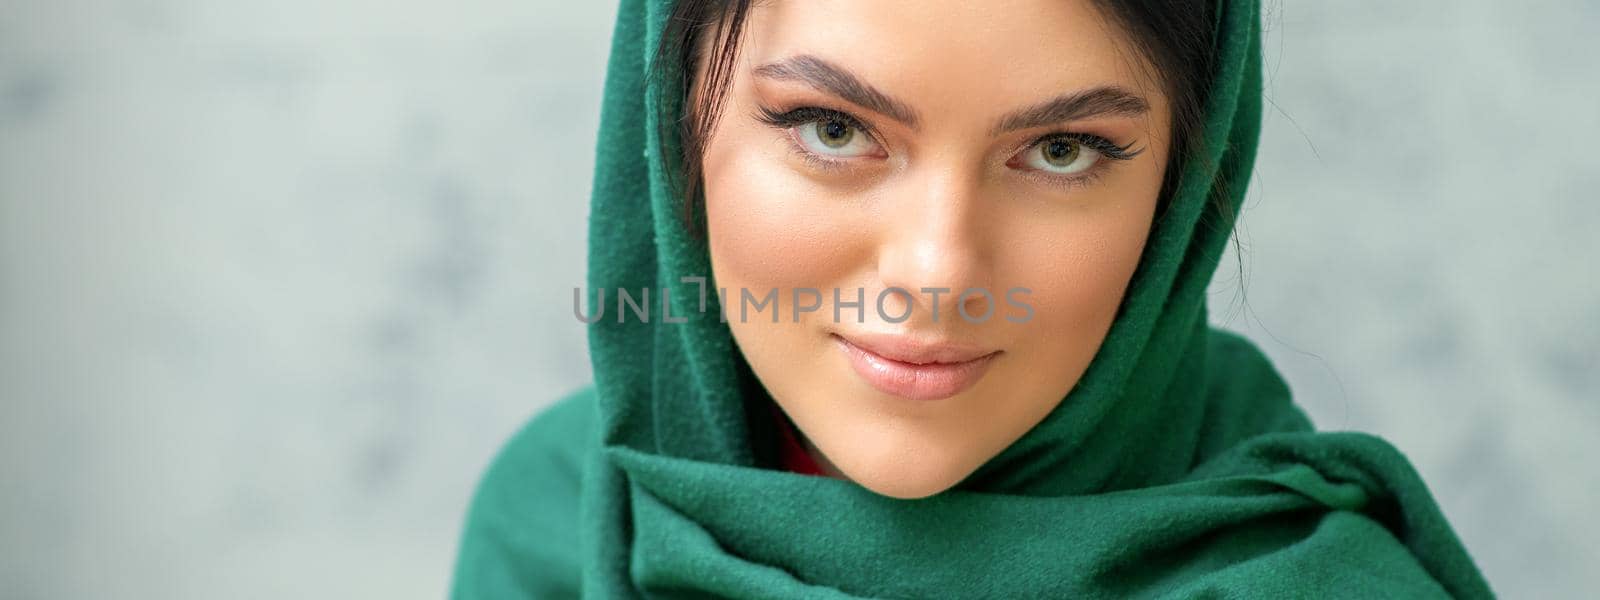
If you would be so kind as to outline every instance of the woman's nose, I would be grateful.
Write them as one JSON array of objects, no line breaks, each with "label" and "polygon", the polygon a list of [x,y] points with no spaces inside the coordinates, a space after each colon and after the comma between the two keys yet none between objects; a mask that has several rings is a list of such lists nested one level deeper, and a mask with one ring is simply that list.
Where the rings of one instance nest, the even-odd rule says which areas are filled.
[{"label": "woman's nose", "polygon": [[884,225],[879,231],[877,260],[880,282],[886,288],[898,288],[908,291],[915,313],[932,318],[937,297],[938,320],[942,321],[957,310],[958,298],[967,314],[980,315],[986,310],[984,296],[976,292],[962,296],[968,290],[987,289],[989,272],[989,233],[984,226],[984,201],[981,183],[976,175],[946,170],[922,175],[909,175],[884,204]]}]

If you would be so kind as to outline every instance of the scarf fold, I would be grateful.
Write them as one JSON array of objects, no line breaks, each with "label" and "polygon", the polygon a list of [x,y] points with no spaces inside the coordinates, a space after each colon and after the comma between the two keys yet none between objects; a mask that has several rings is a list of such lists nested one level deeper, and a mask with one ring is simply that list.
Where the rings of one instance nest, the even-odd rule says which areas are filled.
[{"label": "scarf fold", "polygon": [[679,278],[711,274],[706,243],[687,232],[659,156],[677,149],[677,139],[662,139],[656,106],[677,110],[670,90],[646,71],[672,4],[669,0],[622,0],[605,85],[590,224],[589,292],[650,289],[648,301],[688,320],[678,325],[608,317],[588,326],[596,384],[538,416],[504,449],[480,485],[462,541],[454,591],[456,597],[541,597],[582,592],[583,597],[900,598],[1204,596],[1492,597],[1486,583],[1407,459],[1391,445],[1367,434],[1314,432],[1274,368],[1248,340],[1207,325],[1206,289],[1224,250],[1252,168],[1260,129],[1262,94],[1259,8],[1256,0],[1220,0],[1217,12],[1217,64],[1202,130],[1203,156],[1186,162],[1168,207],[1155,224],[1116,320],[1082,379],[1046,419],[951,490],[918,501],[881,497],[851,482],[783,471],[769,402],[731,340],[712,293],[703,312],[699,285]]}]

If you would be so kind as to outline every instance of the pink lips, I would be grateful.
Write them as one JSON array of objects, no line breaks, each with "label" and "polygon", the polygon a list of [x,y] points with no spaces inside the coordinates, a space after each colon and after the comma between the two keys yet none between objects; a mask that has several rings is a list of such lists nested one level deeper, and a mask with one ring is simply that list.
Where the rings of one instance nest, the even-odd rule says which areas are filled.
[{"label": "pink lips", "polygon": [[834,337],[846,355],[855,371],[873,387],[887,394],[915,400],[938,400],[953,396],[969,388],[982,378],[992,361],[1000,352],[952,342],[924,343],[899,335],[858,334],[847,337],[835,333]]}]

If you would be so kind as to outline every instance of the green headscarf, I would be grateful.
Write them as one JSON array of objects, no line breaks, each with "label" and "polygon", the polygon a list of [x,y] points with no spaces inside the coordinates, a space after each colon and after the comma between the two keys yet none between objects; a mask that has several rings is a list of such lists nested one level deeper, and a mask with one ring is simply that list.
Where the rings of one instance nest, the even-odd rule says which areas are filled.
[{"label": "green headscarf", "polygon": [[[477,490],[462,540],[453,591],[456,598],[632,597],[833,598],[1120,597],[1154,595],[1237,597],[1491,597],[1489,588],[1404,455],[1379,438],[1357,433],[1315,433],[1273,367],[1250,342],[1207,325],[1206,290],[1233,225],[1257,148],[1262,97],[1259,10],[1256,0],[1222,0],[1217,12],[1218,65],[1202,132],[1206,157],[1186,162],[1168,212],[1155,226],[1113,327],[1081,380],[1046,419],[952,490],[919,500],[888,499],[849,481],[789,473],[775,467],[773,423],[761,404],[769,401],[716,315],[715,294],[702,314],[698,285],[679,278],[711,274],[705,240],[682,227],[680,203],[658,159],[678,142],[660,139],[655,103],[672,98],[647,71],[672,2],[660,0],[624,0],[620,6],[606,81],[590,227],[589,290],[650,290],[658,308],[660,289],[670,288],[671,314],[689,318],[685,324],[606,318],[589,326],[595,384],[538,415],[503,448]],[[1214,193],[1235,210],[1220,210]]]}]

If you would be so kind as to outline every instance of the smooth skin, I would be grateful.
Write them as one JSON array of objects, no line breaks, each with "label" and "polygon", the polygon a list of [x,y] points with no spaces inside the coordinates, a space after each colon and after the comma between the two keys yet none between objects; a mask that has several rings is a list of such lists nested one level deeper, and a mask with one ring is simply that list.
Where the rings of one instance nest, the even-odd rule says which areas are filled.
[{"label": "smooth skin", "polygon": [[[884,496],[919,499],[951,488],[1037,425],[1076,385],[1108,332],[1146,242],[1169,154],[1170,117],[1167,97],[1126,36],[1085,0],[918,1],[777,0],[753,8],[723,111],[707,142],[703,170],[710,255],[716,286],[728,289],[729,323],[736,343],[762,384],[798,427],[808,449],[831,476],[848,479]],[[955,395],[931,400],[887,393],[857,371],[840,339],[896,340],[914,347],[962,346],[992,353],[980,377]],[[939,319],[933,319],[932,294],[889,295],[888,314],[911,314],[905,322],[889,323],[873,307],[880,292],[887,288],[983,288],[995,294],[994,317],[980,323],[953,317],[954,294],[942,295]],[[740,288],[760,296],[776,288],[783,303],[778,324],[762,312],[741,320],[736,310]],[[822,290],[822,309],[791,319],[794,288]],[[1021,286],[1033,315],[1022,324],[1002,317],[1023,315],[1004,303],[1004,291]],[[863,288],[866,310],[847,309],[834,321],[832,289],[851,302]],[[977,294],[967,300],[968,315],[984,315],[987,299]],[[1120,161],[1095,148],[1126,148]]]}]

